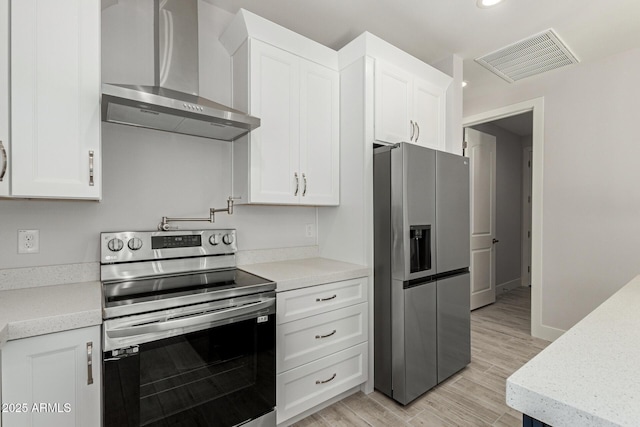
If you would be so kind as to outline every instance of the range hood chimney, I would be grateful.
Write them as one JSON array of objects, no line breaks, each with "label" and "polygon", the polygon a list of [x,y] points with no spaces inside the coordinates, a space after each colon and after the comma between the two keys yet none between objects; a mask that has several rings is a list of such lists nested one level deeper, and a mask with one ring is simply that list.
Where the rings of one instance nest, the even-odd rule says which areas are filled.
[{"label": "range hood chimney", "polygon": [[210,100],[198,96],[199,82],[197,0],[154,0],[154,28],[155,50],[154,54],[155,86],[144,86],[102,83],[102,121],[228,141],[232,141],[260,126],[260,119],[251,116]]}]

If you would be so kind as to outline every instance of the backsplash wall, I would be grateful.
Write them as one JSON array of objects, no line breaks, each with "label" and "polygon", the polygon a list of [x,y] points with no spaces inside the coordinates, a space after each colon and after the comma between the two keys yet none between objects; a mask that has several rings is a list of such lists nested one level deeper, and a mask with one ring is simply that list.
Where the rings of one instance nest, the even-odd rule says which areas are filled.
[{"label": "backsplash wall", "polygon": [[[230,143],[219,141],[103,123],[102,137],[103,155],[103,201],[0,200],[0,269],[31,266],[92,262],[99,261],[99,232],[125,230],[155,230],[162,216],[208,217],[209,207],[224,208],[231,189]],[[181,229],[196,228],[232,227],[238,229],[239,248],[243,250],[316,245],[316,238],[305,238],[305,224],[316,224],[316,209],[311,207],[264,206],[237,206],[232,217],[225,213],[217,213],[215,225],[205,222],[177,223]],[[40,254],[17,254],[17,233],[18,229],[40,229]]]}]

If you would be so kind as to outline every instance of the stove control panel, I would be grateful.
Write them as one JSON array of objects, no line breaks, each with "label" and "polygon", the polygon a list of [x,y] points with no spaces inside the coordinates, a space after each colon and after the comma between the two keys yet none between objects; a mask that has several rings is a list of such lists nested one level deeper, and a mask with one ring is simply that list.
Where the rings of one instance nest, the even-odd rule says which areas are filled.
[{"label": "stove control panel", "polygon": [[182,258],[199,256],[222,255],[236,254],[237,250],[235,229],[213,229],[209,230],[194,230],[139,232],[121,232],[101,233],[101,263],[106,264],[161,259]]}]

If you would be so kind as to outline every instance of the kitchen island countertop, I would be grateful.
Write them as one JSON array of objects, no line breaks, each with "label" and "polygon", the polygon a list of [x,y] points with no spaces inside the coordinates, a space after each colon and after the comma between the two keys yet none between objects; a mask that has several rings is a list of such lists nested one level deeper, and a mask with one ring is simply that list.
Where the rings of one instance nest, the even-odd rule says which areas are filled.
[{"label": "kitchen island countertop", "polygon": [[506,399],[508,406],[554,427],[569,426],[635,426],[640,424],[640,363],[637,362],[640,356],[640,276],[637,276],[616,293],[507,379]]},{"label": "kitchen island countertop", "polygon": [[0,348],[9,340],[17,339],[91,326],[100,325],[102,321],[102,296],[101,283],[97,281],[0,291]]},{"label": "kitchen island countertop", "polygon": [[370,272],[369,268],[361,265],[342,262],[324,258],[308,258],[255,264],[241,265],[237,267],[243,270],[270,280],[277,282],[277,290],[278,292],[327,283],[334,282],[368,276]]}]

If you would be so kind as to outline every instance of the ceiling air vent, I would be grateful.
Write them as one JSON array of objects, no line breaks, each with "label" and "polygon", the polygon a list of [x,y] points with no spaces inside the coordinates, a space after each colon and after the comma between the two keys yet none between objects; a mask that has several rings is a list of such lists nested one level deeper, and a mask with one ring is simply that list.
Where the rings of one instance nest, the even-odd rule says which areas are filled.
[{"label": "ceiling air vent", "polygon": [[574,56],[551,29],[513,44],[474,60],[497,75],[510,83],[568,65],[578,63],[578,59]]}]

